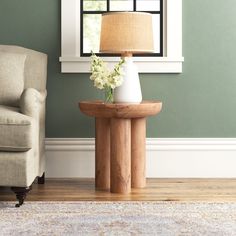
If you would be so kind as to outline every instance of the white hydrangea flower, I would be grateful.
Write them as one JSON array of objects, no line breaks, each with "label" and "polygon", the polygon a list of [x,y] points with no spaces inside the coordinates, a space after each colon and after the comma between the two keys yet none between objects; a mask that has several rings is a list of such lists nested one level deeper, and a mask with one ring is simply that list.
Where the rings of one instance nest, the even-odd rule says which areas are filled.
[{"label": "white hydrangea flower", "polygon": [[98,78],[94,80],[94,86],[99,89],[104,89],[104,81],[102,79]]}]

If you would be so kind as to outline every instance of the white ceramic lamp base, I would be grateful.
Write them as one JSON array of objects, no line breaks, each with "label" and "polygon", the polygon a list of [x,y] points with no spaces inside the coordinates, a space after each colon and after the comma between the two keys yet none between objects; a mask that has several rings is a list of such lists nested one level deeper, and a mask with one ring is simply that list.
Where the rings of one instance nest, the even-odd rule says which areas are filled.
[{"label": "white ceramic lamp base", "polygon": [[123,82],[121,86],[117,87],[114,91],[114,102],[117,103],[141,103],[142,99],[142,95],[139,77],[137,68],[133,61],[132,57],[127,57],[126,59],[125,57],[125,62],[123,65],[124,76],[123,77]]}]

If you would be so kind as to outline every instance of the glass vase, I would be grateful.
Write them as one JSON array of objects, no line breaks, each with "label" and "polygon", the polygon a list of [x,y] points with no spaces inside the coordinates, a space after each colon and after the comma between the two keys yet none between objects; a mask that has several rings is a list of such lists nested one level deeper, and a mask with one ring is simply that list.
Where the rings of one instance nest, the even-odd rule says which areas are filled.
[{"label": "glass vase", "polygon": [[107,103],[113,103],[113,92],[114,92],[112,88],[108,87],[109,88],[105,88],[104,91],[105,99],[104,97],[104,102]]}]

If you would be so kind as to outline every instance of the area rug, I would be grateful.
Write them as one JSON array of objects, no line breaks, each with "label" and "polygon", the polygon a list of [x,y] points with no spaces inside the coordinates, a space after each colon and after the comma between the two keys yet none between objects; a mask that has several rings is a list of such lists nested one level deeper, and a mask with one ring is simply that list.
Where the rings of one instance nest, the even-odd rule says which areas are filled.
[{"label": "area rug", "polygon": [[226,236],[236,235],[236,203],[189,203],[167,202],[97,202],[82,201],[78,202],[28,202],[20,208],[14,208],[13,202],[0,202],[0,236],[15,236],[54,235],[110,235],[145,235],[174,236],[181,235],[186,236],[211,235],[218,236],[228,235]]}]

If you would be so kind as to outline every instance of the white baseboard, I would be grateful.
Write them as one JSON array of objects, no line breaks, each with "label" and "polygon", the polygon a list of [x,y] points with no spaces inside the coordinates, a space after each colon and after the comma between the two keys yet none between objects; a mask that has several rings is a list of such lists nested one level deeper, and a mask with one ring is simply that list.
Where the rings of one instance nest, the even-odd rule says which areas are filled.
[{"label": "white baseboard", "polygon": [[[147,171],[147,177],[154,178],[236,178],[236,139],[210,139],[202,138],[198,139],[190,138],[160,138],[149,138],[146,145]],[[94,178],[94,163],[95,143],[93,138],[68,138],[62,139],[48,138],[46,141],[46,169],[47,177],[60,178]]]}]

